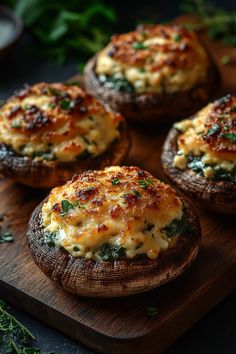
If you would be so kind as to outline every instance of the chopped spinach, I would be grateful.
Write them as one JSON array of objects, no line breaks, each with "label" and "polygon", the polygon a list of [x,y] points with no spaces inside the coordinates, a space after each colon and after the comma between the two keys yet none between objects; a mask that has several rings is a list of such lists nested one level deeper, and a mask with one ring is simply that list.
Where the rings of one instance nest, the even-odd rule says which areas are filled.
[{"label": "chopped spinach", "polygon": [[98,78],[100,82],[103,86],[114,90],[123,92],[134,93],[135,91],[135,89],[133,85],[128,81],[126,79],[116,78],[112,76],[110,76],[100,75]]},{"label": "chopped spinach", "polygon": [[50,151],[35,151],[32,155],[33,158],[40,157],[43,159],[41,160],[51,161],[56,160],[56,156],[49,150]]},{"label": "chopped spinach", "polygon": [[175,219],[167,226],[162,230],[165,231],[168,237],[173,237],[186,234],[186,233],[191,231],[191,225],[189,224],[185,214],[184,212],[183,215],[181,219]]},{"label": "chopped spinach", "polygon": [[187,167],[191,169],[202,176],[204,176],[204,169],[207,167],[212,167],[214,171],[214,175],[212,176],[212,180],[219,181],[221,181],[236,182],[236,166],[230,171],[226,171],[226,170],[222,168],[218,168],[217,165],[211,164],[213,165],[207,164],[205,164],[202,160],[202,156],[198,156],[190,155],[188,157],[188,162]]},{"label": "chopped spinach", "polygon": [[104,243],[100,248],[98,254],[100,258],[104,261],[112,261],[121,258],[125,256],[125,248],[123,247],[115,246],[111,245],[108,243]]},{"label": "chopped spinach", "polygon": [[91,157],[92,155],[88,150],[84,150],[83,152],[76,156],[77,161],[82,161],[87,159]]},{"label": "chopped spinach", "polygon": [[190,155],[189,154],[188,159],[187,167],[191,169],[195,172],[200,174],[203,175],[203,168],[205,168],[205,164],[202,161],[202,156],[198,156]]},{"label": "chopped spinach", "polygon": [[57,237],[57,232],[46,232],[45,235],[44,239],[46,244],[50,247],[54,247],[55,245],[55,241]]}]

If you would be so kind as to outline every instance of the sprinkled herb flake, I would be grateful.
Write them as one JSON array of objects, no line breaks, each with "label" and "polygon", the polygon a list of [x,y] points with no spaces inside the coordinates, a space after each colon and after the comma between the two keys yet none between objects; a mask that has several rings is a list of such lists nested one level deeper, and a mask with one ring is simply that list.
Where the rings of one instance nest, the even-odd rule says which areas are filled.
[{"label": "sprinkled herb flake", "polygon": [[181,35],[179,34],[175,34],[173,38],[175,42],[179,42],[181,39]]},{"label": "sprinkled herb flake", "polygon": [[158,312],[157,309],[157,307],[155,306],[147,306],[146,309],[147,315],[150,317],[156,316]]},{"label": "sprinkled herb flake", "polygon": [[53,96],[59,97],[63,96],[63,92],[60,91],[52,87],[48,87],[48,93]]},{"label": "sprinkled herb flake", "polygon": [[77,245],[78,246],[74,246],[73,251],[78,252],[80,251],[80,247]]},{"label": "sprinkled herb flake", "polygon": [[143,189],[147,189],[149,185],[153,183],[153,180],[147,179],[143,180],[138,180],[139,186]]},{"label": "sprinkled herb flake", "polygon": [[133,191],[133,194],[137,197],[141,197],[141,193],[138,191]]},{"label": "sprinkled herb flake", "polygon": [[143,44],[145,43],[139,42],[134,42],[132,45],[133,48],[137,50],[147,49],[148,48],[147,45]]},{"label": "sprinkled herb flake", "polygon": [[65,110],[69,110],[74,108],[75,106],[75,102],[71,100],[67,99],[63,99],[63,100],[59,102],[61,103],[59,103],[61,108]]},{"label": "sprinkled herb flake", "polygon": [[226,133],[222,135],[224,136],[222,137],[224,137],[234,143],[236,142],[236,133]]},{"label": "sprinkled herb flake", "polygon": [[112,185],[115,186],[119,184],[120,182],[119,178],[114,178],[112,181]]},{"label": "sprinkled herb flake", "polygon": [[219,124],[216,124],[212,126],[207,132],[207,136],[209,136],[213,135],[217,133],[221,130],[221,128]]},{"label": "sprinkled herb flake", "polygon": [[62,200],[61,203],[62,210],[61,215],[62,217],[66,216],[69,212],[71,210],[75,209],[78,205],[78,201],[75,201],[73,204],[71,203],[67,200]]}]

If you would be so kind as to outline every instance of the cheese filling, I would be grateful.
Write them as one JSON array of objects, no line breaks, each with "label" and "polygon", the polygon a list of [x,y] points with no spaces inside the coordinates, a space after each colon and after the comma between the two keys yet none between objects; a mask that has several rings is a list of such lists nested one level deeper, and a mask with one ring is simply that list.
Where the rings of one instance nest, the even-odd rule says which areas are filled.
[{"label": "cheese filling", "polygon": [[183,170],[189,168],[208,179],[222,180],[227,181],[236,182],[236,98],[229,95],[208,105],[199,112],[194,119],[186,119],[175,124],[174,127],[181,132],[178,138],[177,143],[178,149],[173,162],[174,167]]},{"label": "cheese filling", "polygon": [[105,86],[109,88],[123,91],[141,93],[155,93],[183,91],[189,90],[196,85],[204,83],[207,79],[209,66],[209,60],[205,50],[194,33],[177,26],[150,25],[139,27],[136,31],[124,34],[113,36],[111,41],[105,49],[98,54],[95,71],[101,83]]},{"label": "cheese filling", "polygon": [[131,259],[141,255],[144,255],[151,259],[156,259],[160,251],[164,251],[175,244],[177,237],[187,231],[187,224],[183,210],[182,202],[171,187],[157,180],[148,173],[135,167],[109,167],[102,171],[90,171],[76,177],[65,185],[53,189],[42,208],[42,224],[44,228],[44,240],[47,245],[63,249],[68,252],[74,257],[83,257],[87,259],[108,261],[123,258]]},{"label": "cheese filling", "polygon": [[68,162],[85,159],[102,154],[109,147],[112,142],[120,137],[119,127],[122,117],[118,114],[108,111],[96,100],[87,94],[77,86],[71,86],[60,84],[50,84],[40,83],[22,91],[8,100],[0,109],[0,142],[8,146],[21,155],[25,156],[29,156],[36,160],[59,160],[63,162]]}]

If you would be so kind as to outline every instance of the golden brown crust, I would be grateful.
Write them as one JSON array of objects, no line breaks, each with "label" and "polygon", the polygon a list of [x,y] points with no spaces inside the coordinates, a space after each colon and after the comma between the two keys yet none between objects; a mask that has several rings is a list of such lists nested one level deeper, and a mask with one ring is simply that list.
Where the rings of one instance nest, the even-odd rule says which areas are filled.
[{"label": "golden brown crust", "polygon": [[41,210],[43,202],[36,208],[31,217],[27,234],[29,248],[35,262],[47,276],[58,283],[67,291],[84,296],[97,297],[115,297],[124,296],[147,291],[165,283],[170,280],[180,275],[184,270],[188,268],[195,258],[198,252],[200,240],[200,225],[195,213],[189,204],[184,201],[187,219],[192,227],[191,233],[179,236],[175,246],[161,253],[157,260],[151,260],[145,257],[133,260],[100,261],[85,260],[84,258],[75,258],[64,252],[55,248],[51,248],[44,243],[44,231],[42,227]]},{"label": "golden brown crust", "polygon": [[222,181],[216,181],[207,179],[187,168],[183,170],[173,167],[173,161],[178,149],[177,143],[178,137],[181,133],[176,129],[172,127],[164,143],[162,154],[162,165],[165,173],[170,180],[172,182],[183,192],[195,200],[204,208],[213,211],[225,214],[236,214],[236,184],[232,182]]},{"label": "golden brown crust", "polygon": [[84,71],[84,84],[89,93],[94,95],[103,102],[107,103],[116,111],[120,112],[128,119],[144,122],[155,123],[172,121],[179,117],[185,117],[190,115],[206,104],[215,94],[218,90],[220,85],[220,78],[218,69],[208,53],[210,62],[210,67],[206,83],[198,85],[187,91],[180,91],[172,93],[162,93],[158,94],[150,93],[144,93],[140,94],[123,92],[110,89],[101,84],[95,72],[97,56],[93,57],[87,64]]},{"label": "golden brown crust", "polygon": [[130,145],[130,139],[125,122],[123,120],[120,124],[120,137],[112,143],[104,153],[98,156],[75,162],[44,161],[46,160],[36,161],[30,157],[20,155],[4,144],[0,144],[0,172],[20,183],[34,187],[41,188],[50,188],[62,184],[72,177],[75,174],[80,173],[88,169],[94,169],[103,168],[109,165],[118,165],[126,158]]},{"label": "golden brown crust", "polygon": [[[161,67],[166,66],[171,67],[174,69],[192,67],[193,63],[198,60],[197,54],[198,54],[195,48],[198,41],[196,34],[180,26],[175,25],[171,26],[163,25],[154,25],[147,24],[138,26],[136,30],[125,34],[119,34],[112,36],[110,44],[111,48],[109,54],[112,58],[120,62],[133,66],[142,67],[150,57],[156,54],[157,52],[162,53],[172,53],[172,56],[164,59],[157,63],[155,61],[148,64],[149,71],[154,72],[160,70]],[[146,47],[143,47],[142,50],[134,50],[134,44],[150,40],[158,37],[159,41],[152,43]],[[161,41],[163,38],[163,44]]]}]

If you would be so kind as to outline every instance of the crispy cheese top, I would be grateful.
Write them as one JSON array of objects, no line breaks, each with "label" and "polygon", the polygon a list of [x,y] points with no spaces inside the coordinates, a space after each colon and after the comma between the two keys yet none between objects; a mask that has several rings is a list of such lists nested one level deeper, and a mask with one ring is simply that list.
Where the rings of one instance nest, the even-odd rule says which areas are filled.
[{"label": "crispy cheese top", "polygon": [[170,92],[183,91],[191,89],[195,85],[204,83],[207,79],[209,67],[209,59],[205,50],[194,33],[179,26],[155,25],[143,25],[138,27],[135,31],[124,34],[116,35],[112,37],[111,41],[105,49],[99,53],[96,66],[96,74],[103,75],[112,76],[125,79],[133,85],[137,93],[150,92]]},{"label": "crispy cheese top", "polygon": [[20,154],[32,157],[36,159],[50,160],[57,159],[65,162],[70,161],[74,161],[82,157],[95,156],[104,152],[109,146],[113,140],[119,137],[119,132],[118,128],[119,124],[122,119],[121,115],[109,111],[96,100],[84,91],[78,86],[71,86],[60,83],[41,83],[27,87],[10,98],[0,109],[0,142],[9,146],[15,151]]},{"label": "crispy cheese top", "polygon": [[207,164],[215,164],[226,170],[232,170],[236,164],[236,97],[229,95],[208,104],[206,107],[199,111],[193,119],[187,119],[175,124],[175,127],[183,133],[178,136],[178,151],[174,161],[175,166],[179,168],[186,168],[186,156],[191,154],[197,156],[202,156],[202,160]]},{"label": "crispy cheese top", "polygon": [[136,167],[109,167],[99,171],[89,171],[77,176],[65,185],[53,189],[42,208],[42,217],[45,234],[54,232],[56,245],[65,249],[72,255],[76,257],[83,257],[96,260],[100,260],[101,247],[107,244],[118,249],[123,249],[126,258],[133,258],[138,255],[143,254],[152,259],[156,259],[160,251],[166,249],[174,243],[173,239],[168,238],[164,228],[174,220],[181,219],[183,214],[183,204],[171,187],[157,180],[150,174]]}]

